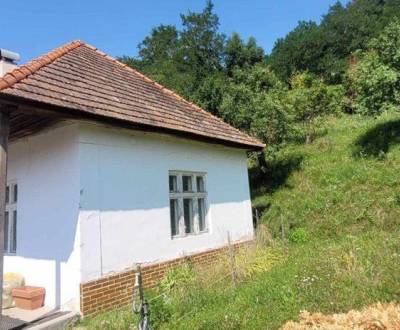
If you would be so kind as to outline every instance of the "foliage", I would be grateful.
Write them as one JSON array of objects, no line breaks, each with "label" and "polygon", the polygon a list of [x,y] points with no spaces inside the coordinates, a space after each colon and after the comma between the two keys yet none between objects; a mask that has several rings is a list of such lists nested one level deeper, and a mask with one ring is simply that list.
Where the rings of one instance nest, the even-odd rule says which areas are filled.
[{"label": "foliage", "polygon": [[288,82],[291,76],[298,72],[305,71],[307,70],[314,73],[320,73],[318,66],[318,59],[323,56],[322,38],[320,29],[315,22],[307,22],[301,21],[293,31],[289,32],[287,36],[283,39],[278,39],[271,54],[268,59],[268,63],[281,79]]},{"label": "foliage", "polygon": [[349,70],[349,88],[350,94],[353,98],[351,105],[354,111],[371,115],[376,115],[386,111],[397,109],[400,104],[400,93],[399,95],[400,82],[400,20],[395,20],[385,28],[381,35],[370,42],[370,48],[368,52],[361,54],[360,58],[354,67]]},{"label": "foliage", "polygon": [[170,269],[166,275],[163,279],[160,284],[160,291],[165,292],[170,291],[178,286],[185,285],[190,283],[194,280],[195,276],[195,271],[193,267],[188,263],[184,263],[182,266]]},{"label": "foliage", "polygon": [[252,37],[250,37],[246,44],[243,41],[240,37],[238,33],[233,33],[231,37],[227,40],[224,51],[224,59],[226,71],[230,77],[235,69],[244,69],[249,68],[259,63],[263,62],[264,56],[264,52],[262,48],[257,45],[256,40]]},{"label": "foliage", "polygon": [[220,108],[220,116],[226,121],[237,127],[258,137],[267,144],[266,152],[272,153],[284,143],[289,135],[290,127],[287,116],[282,103],[282,98],[285,88],[273,72],[266,66],[262,64],[258,64],[248,69],[235,69],[232,73],[232,77],[227,81]]},{"label": "foliage", "polygon": [[368,43],[371,38],[376,37],[393,18],[400,16],[400,0],[394,0],[382,1],[378,0],[358,0],[350,2],[345,6],[338,2],[331,6],[328,13],[324,16],[320,24],[313,22],[300,22],[297,27],[284,38],[278,40],[275,45],[269,58],[269,62],[276,73],[285,81],[289,81],[291,76],[299,71],[307,71],[324,77],[328,82],[336,84],[341,82],[347,67],[348,59],[354,51],[367,49]]},{"label": "foliage", "polygon": [[201,12],[189,12],[181,15],[181,28],[169,25],[158,25],[139,45],[139,54],[138,58],[122,57],[123,61],[143,71],[157,81],[176,91],[232,125],[261,139],[267,146],[264,155],[258,155],[260,165],[274,161],[276,153],[290,141],[309,142],[324,133],[322,128],[325,116],[347,111],[375,114],[397,106],[399,94],[400,41],[398,23],[393,23],[386,27],[390,21],[400,13],[400,0],[354,0],[343,6],[339,1],[332,6],[319,24],[312,22],[302,22],[283,39],[278,40],[271,54],[267,58],[252,36],[245,42],[237,32],[226,38],[219,30],[219,19],[213,10],[213,4],[209,0]]},{"label": "foliage", "polygon": [[294,243],[305,243],[309,241],[309,235],[306,229],[299,227],[301,228],[296,228],[290,231],[289,236],[289,240]]},{"label": "foliage", "polygon": [[294,75],[291,79],[291,88],[286,95],[285,102],[288,112],[292,117],[295,124],[296,134],[297,139],[304,140],[309,143],[318,135],[318,130],[320,122],[317,120],[322,116],[339,114],[343,109],[344,91],[341,85],[335,86],[334,85],[328,86],[319,78],[309,73],[305,72],[300,74]]},{"label": "foliage", "polygon": [[204,79],[217,73],[223,68],[221,63],[225,37],[218,31],[219,25],[219,20],[217,15],[213,11],[213,5],[211,1],[207,1],[205,8],[200,13],[190,12],[187,14],[181,14],[181,19],[182,29],[178,30],[175,26],[167,25],[161,25],[152,29],[151,33],[139,45],[139,54],[138,58],[134,58],[125,56],[120,59],[127,64],[139,69],[157,81],[166,86],[173,89],[187,98],[193,100],[199,101],[196,97],[196,92],[203,84]]},{"label": "foliage", "polygon": [[189,12],[187,15],[181,14],[181,17],[183,29],[180,33],[180,56],[182,64],[187,71],[191,71],[194,79],[194,84],[210,74],[220,69],[221,58],[224,42],[224,36],[218,32],[219,24],[219,18],[213,11],[213,6],[212,1],[208,0],[205,7],[201,13]]}]

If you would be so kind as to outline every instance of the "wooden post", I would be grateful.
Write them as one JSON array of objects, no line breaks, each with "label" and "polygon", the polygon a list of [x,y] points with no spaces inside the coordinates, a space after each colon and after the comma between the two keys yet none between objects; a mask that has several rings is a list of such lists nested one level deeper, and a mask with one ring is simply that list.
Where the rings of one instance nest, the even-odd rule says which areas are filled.
[{"label": "wooden post", "polygon": [[228,244],[230,263],[231,269],[232,283],[233,287],[236,287],[237,283],[236,265],[235,262],[235,255],[234,248],[231,243],[230,233],[228,230],[227,235]]},{"label": "wooden post", "polygon": [[5,210],[5,203],[7,180],[7,162],[8,142],[10,127],[10,120],[9,112],[3,108],[0,112],[0,319],[2,314],[2,307],[3,285],[3,270],[4,248],[4,232]]}]

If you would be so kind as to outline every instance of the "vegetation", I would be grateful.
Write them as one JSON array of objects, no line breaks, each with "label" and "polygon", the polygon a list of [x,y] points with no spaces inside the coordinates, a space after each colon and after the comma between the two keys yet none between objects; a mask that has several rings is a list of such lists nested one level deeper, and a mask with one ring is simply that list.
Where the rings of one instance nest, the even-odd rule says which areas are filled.
[{"label": "vegetation", "polygon": [[345,6],[338,2],[332,6],[319,24],[312,22],[302,22],[284,38],[277,41],[271,54],[265,55],[263,50],[252,37],[244,41],[237,32],[228,37],[219,32],[219,17],[214,13],[212,1],[207,1],[204,11],[196,13],[181,14],[182,28],[163,25],[156,27],[139,45],[139,55],[135,58],[125,56],[121,60],[139,69],[159,82],[176,91],[234,126],[263,140],[268,147],[263,155],[256,155],[260,166],[271,166],[281,148],[294,141],[310,143],[319,133],[319,127],[325,116],[344,112],[377,115],[386,111],[395,111],[399,103],[400,50],[400,22],[397,18],[400,13],[400,0],[353,0]]},{"label": "vegetation", "polygon": [[400,20],[393,20],[378,37],[371,40],[369,51],[360,54],[357,65],[353,68],[349,70],[350,89],[354,97],[354,110],[362,113],[373,114],[396,110],[400,104],[400,96],[399,94],[400,80]]},{"label": "vegetation", "polygon": [[[400,0],[354,0],[345,5],[335,3],[319,24],[312,22],[302,22],[284,38],[277,41],[271,54],[266,56],[253,37],[244,42],[236,32],[228,38],[219,32],[219,21],[209,0],[203,12],[181,15],[182,29],[164,25],[154,28],[139,46],[138,58],[125,57],[121,59],[147,74],[240,129],[256,136],[268,144],[264,152],[250,155],[249,166],[253,205],[261,216],[258,242],[255,247],[237,256],[239,283],[234,288],[229,278],[229,263],[222,260],[214,270],[194,270],[190,265],[169,274],[153,297],[165,293],[150,302],[154,328],[169,329],[276,329],[289,320],[297,320],[301,310],[334,314],[364,307],[377,302],[399,301],[400,297],[400,274],[398,267],[400,260],[400,118],[398,113],[400,99]],[[84,321],[83,325],[91,329],[131,329],[135,319],[127,309]]]}]

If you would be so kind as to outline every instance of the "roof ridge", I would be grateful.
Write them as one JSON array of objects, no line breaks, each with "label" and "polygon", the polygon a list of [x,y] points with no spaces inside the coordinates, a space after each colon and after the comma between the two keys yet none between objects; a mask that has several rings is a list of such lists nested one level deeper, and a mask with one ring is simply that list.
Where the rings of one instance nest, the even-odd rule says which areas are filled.
[{"label": "roof ridge", "polygon": [[186,100],[186,99],[174,91],[160,84],[142,73],[136,69],[133,68],[124,63],[121,62],[115,58],[103,52],[96,47],[86,43],[83,44],[90,48],[108,59],[129,70],[148,82],[151,83],[158,88],[164,93],[171,95],[177,99],[186,103],[190,106],[212,118],[217,120],[229,126],[241,134],[245,134],[258,144],[265,146],[266,145],[257,139],[241,131],[235,127],[227,123],[220,118],[210,113],[191,101]]},{"label": "roof ridge", "polygon": [[19,66],[0,78],[0,90],[11,87],[16,83],[24,79],[37,71],[41,68],[53,62],[59,58],[63,56],[72,50],[80,46],[86,44],[80,40],[74,40],[74,41],[59,47],[39,57],[28,62],[27,64]]}]

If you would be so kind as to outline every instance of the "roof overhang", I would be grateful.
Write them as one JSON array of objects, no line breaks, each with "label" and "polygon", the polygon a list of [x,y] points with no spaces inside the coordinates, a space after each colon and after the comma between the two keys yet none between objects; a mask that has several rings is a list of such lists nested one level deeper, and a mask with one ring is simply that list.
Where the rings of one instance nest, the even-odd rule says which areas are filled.
[{"label": "roof overhang", "polygon": [[182,138],[208,143],[243,149],[249,151],[261,151],[265,146],[263,143],[258,146],[245,144],[232,141],[222,140],[188,132],[166,128],[161,126],[141,124],[105,116],[94,113],[83,112],[76,109],[57,106],[12,95],[4,94],[0,93],[0,108],[7,109],[10,113],[11,119],[10,126],[10,141],[14,141],[20,138],[34,134],[59,122],[65,120],[86,120],[108,124],[112,126],[141,131],[158,133],[171,135]]}]

